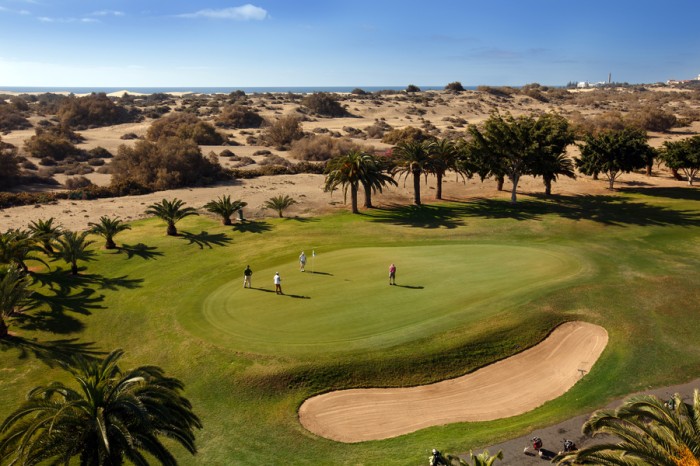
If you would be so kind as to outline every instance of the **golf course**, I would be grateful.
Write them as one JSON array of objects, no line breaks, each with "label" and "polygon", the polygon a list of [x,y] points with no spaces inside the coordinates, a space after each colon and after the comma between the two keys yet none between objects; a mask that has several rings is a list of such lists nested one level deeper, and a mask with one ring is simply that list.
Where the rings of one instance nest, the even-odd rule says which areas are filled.
[{"label": "golf course", "polygon": [[[115,238],[118,250],[105,250],[101,237],[91,236],[91,260],[81,262],[77,277],[63,261],[31,262],[33,307],[10,323],[10,336],[0,340],[0,415],[3,419],[20,405],[29,389],[58,379],[70,384],[71,376],[56,363],[77,353],[98,356],[121,347],[125,353],[121,366],[156,365],[185,383],[184,393],[204,425],[195,438],[198,452],[194,457],[174,442],[165,441],[181,465],[258,464],[424,464],[431,448],[458,453],[474,451],[597,408],[630,392],[688,381],[700,376],[700,193],[695,187],[625,187],[606,195],[565,195],[546,197],[523,194],[515,205],[504,199],[475,198],[463,201],[430,202],[422,206],[384,206],[354,215],[349,212],[300,217],[254,219],[227,226],[207,215],[189,216],[178,223],[179,236],[166,236],[166,225],[156,217],[135,221]],[[408,389],[453,380],[492,367],[538,346],[562,328],[579,323],[600,329],[596,357],[562,394],[507,417],[421,426],[381,440],[334,441],[307,430],[299,420],[299,409],[308,399],[338,391],[364,389]],[[537,353],[518,369],[534,379],[557,371],[557,358],[538,358]],[[492,384],[504,383],[515,396],[503,396],[503,400],[528,397],[528,382],[486,373]],[[243,288],[243,270],[248,264],[253,271],[251,288]],[[397,268],[395,287],[388,284],[388,268],[393,262]],[[283,294],[276,294],[272,278],[280,272]],[[308,256],[305,273],[298,269],[301,250]]]}]

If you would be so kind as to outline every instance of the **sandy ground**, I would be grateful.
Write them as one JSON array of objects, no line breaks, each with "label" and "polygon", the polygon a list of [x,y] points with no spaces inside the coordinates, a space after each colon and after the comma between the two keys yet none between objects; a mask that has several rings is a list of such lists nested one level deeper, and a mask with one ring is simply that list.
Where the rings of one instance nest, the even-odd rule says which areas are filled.
[{"label": "sandy ground", "polygon": [[[310,398],[302,404],[299,410],[299,420],[305,428],[320,436],[342,442],[357,442],[390,438],[428,427],[458,422],[493,420],[522,414],[564,394],[589,371],[607,345],[608,335],[604,327],[582,322],[570,322],[557,327],[543,342],[523,352],[461,377],[429,385],[406,388],[360,389],[336,391]],[[552,369],[544,372],[531,369],[543,364]]]}]

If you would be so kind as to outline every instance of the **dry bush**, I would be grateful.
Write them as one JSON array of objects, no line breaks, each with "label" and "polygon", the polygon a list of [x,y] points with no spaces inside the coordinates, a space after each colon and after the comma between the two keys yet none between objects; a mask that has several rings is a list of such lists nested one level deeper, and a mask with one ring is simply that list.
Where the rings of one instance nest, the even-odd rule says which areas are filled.
[{"label": "dry bush", "polygon": [[238,162],[233,165],[234,168],[239,168],[254,164],[256,164],[255,160],[248,156],[238,157]]},{"label": "dry bush", "polygon": [[258,162],[258,166],[269,166],[274,165],[288,167],[292,165],[290,161],[280,156],[276,155],[271,155]]},{"label": "dry bush", "polygon": [[319,136],[308,136],[295,142],[292,146],[290,154],[295,159],[307,161],[325,161],[354,150],[362,150],[364,147],[347,138],[336,138],[326,135]]},{"label": "dry bush", "polygon": [[270,126],[266,127],[261,136],[264,144],[269,146],[273,146],[280,150],[287,150],[294,141],[301,139],[304,135],[299,118],[293,115],[286,115],[275,120]]},{"label": "dry bush", "polygon": [[137,121],[140,117],[137,110],[129,111],[123,107],[116,105],[103,93],[98,93],[83,97],[77,97],[71,96],[62,101],[58,109],[57,113],[62,125],[72,127],[78,129],[84,129]]},{"label": "dry bush", "polygon": [[20,173],[20,164],[21,160],[18,156],[16,147],[11,144],[2,142],[0,137],[0,189],[4,189],[12,186],[17,183],[17,178]]},{"label": "dry bush", "polygon": [[37,129],[36,134],[24,142],[24,150],[33,157],[40,158],[49,158],[58,161],[62,160],[72,155],[75,155],[81,151],[76,146],[63,136],[59,136]]},{"label": "dry bush", "polygon": [[120,139],[123,140],[131,140],[138,139],[139,137],[136,133],[130,132],[131,133],[126,133],[121,136]]},{"label": "dry bush", "polygon": [[629,114],[625,119],[629,125],[648,131],[667,132],[676,125],[677,121],[676,116],[659,108],[648,106],[637,110]]},{"label": "dry bush", "polygon": [[448,83],[445,87],[446,92],[447,91],[458,92],[463,92],[466,90],[465,89],[461,83],[462,82],[456,81],[454,82]]},{"label": "dry bush", "polygon": [[98,146],[94,148],[87,151],[90,156],[94,158],[108,159],[113,157],[113,154],[106,149],[100,146]]},{"label": "dry bush", "polygon": [[330,117],[340,117],[347,116],[348,113],[339,102],[336,96],[322,92],[314,93],[303,98],[302,105],[306,107],[314,113],[318,115]]},{"label": "dry bush", "polygon": [[265,120],[256,112],[248,107],[240,105],[232,105],[224,108],[216,118],[215,121],[216,126],[232,129],[255,128],[259,128],[264,124]]},{"label": "dry bush", "polygon": [[401,142],[420,142],[428,139],[431,137],[424,133],[421,129],[409,126],[399,129],[395,129],[386,133],[382,139],[382,142],[389,144],[397,144]]},{"label": "dry bush", "polygon": [[201,120],[195,115],[188,113],[175,113],[162,118],[153,122],[147,132],[147,138],[151,141],[157,141],[164,137],[174,137],[184,140],[191,140],[197,144],[206,145],[219,145],[225,142],[224,138],[212,125]]},{"label": "dry bush", "polygon": [[377,120],[372,125],[367,127],[364,129],[368,138],[379,139],[383,138],[386,132],[390,131],[394,128],[383,120]]},{"label": "dry bush", "polygon": [[87,178],[83,176],[76,176],[71,178],[67,178],[64,182],[64,186],[70,190],[74,190],[88,187],[94,184]]},{"label": "dry bush", "polygon": [[5,132],[20,129],[30,128],[31,126],[30,122],[23,116],[22,112],[18,110],[13,106],[5,103],[0,100],[0,102],[3,102],[0,106],[0,131]]}]

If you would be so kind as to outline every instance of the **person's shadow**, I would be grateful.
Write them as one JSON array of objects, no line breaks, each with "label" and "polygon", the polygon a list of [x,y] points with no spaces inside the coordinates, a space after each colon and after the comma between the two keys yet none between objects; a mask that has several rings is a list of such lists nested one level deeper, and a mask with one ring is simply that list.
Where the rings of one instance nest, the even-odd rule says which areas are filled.
[{"label": "person's shadow", "polygon": [[401,285],[397,284],[393,286],[409,289],[424,289],[424,286],[406,285]]}]

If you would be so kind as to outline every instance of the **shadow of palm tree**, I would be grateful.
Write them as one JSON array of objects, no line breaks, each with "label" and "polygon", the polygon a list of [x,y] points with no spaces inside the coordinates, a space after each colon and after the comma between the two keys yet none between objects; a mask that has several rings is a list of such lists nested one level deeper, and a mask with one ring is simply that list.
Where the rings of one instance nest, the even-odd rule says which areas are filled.
[{"label": "shadow of palm tree", "polygon": [[633,188],[625,188],[621,189],[622,192],[638,194],[648,196],[659,197],[663,197],[671,199],[690,200],[700,201],[700,191],[697,187],[686,186],[682,187],[657,187],[641,189]]},{"label": "shadow of palm tree", "polygon": [[142,243],[139,243],[135,245],[130,245],[124,244],[118,249],[118,253],[127,253],[127,259],[130,259],[134,257],[138,257],[142,259],[147,260],[155,259],[156,257],[163,256],[162,252],[157,251],[157,247],[150,247]]},{"label": "shadow of palm tree", "polygon": [[19,350],[19,359],[25,359],[32,355],[50,367],[62,366],[67,367],[76,367],[78,361],[86,359],[91,360],[98,360],[107,352],[97,350],[94,342],[80,342],[76,339],[65,339],[42,342],[14,335],[8,335],[7,337],[0,339],[0,351],[6,351],[12,349]]},{"label": "shadow of palm tree", "polygon": [[205,231],[201,231],[200,233],[196,234],[181,231],[180,236],[188,240],[190,244],[197,244],[202,250],[205,246],[211,249],[215,246],[223,246],[231,242],[231,239],[223,233],[211,234]]},{"label": "shadow of palm tree", "polygon": [[107,277],[97,274],[86,274],[72,275],[68,272],[58,268],[44,273],[32,274],[33,283],[39,283],[43,287],[47,287],[53,290],[57,288],[61,294],[68,295],[75,289],[84,288],[95,286],[101,289],[107,289],[114,290],[121,288],[134,289],[140,287],[144,280],[142,279],[130,279],[126,276],[116,277]]},{"label": "shadow of palm tree", "polygon": [[238,232],[245,233],[258,233],[258,234],[273,230],[270,224],[266,222],[262,221],[263,222],[243,221],[245,222],[238,223],[233,226],[233,230]]},{"label": "shadow of palm tree", "polygon": [[389,208],[375,209],[365,213],[372,221],[383,223],[387,223],[420,228],[426,228],[431,229],[442,228],[453,229],[463,225],[463,220],[459,217],[463,215],[463,209],[457,205],[423,205],[419,206],[411,205],[409,206],[394,206]]}]

